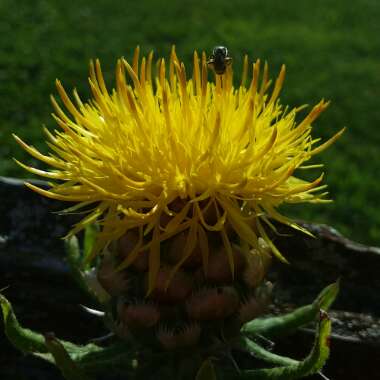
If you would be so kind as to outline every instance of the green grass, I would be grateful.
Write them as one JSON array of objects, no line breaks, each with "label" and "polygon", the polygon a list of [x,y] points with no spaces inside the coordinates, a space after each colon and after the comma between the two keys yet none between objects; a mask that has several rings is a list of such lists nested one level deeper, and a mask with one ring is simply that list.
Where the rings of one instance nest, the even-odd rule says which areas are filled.
[{"label": "green grass", "polygon": [[60,0],[20,1],[0,0],[0,142],[0,175],[24,177],[28,175],[12,161],[11,157],[38,165],[17,146],[10,135],[13,131],[35,146],[45,149],[41,129],[42,124],[54,128],[48,94],[55,92],[54,81],[58,76],[67,88],[77,87],[84,98],[89,94],[86,78],[89,58],[100,57],[108,81],[111,85],[115,60],[122,55],[130,59],[134,47],[139,44],[144,52],[154,49],[157,55],[167,55],[172,43],[176,44],[179,55],[189,64],[193,49],[209,51],[216,43],[228,46],[233,57],[235,70],[240,68],[242,54],[247,52],[252,59],[259,57],[269,61],[274,77],[282,62],[287,65],[287,77],[281,101],[292,106],[317,103],[322,97],[332,101],[331,106],[315,124],[315,134],[327,139],[344,126],[349,127],[342,139],[319,158],[326,166],[326,181],[335,202],[331,205],[317,206],[309,205],[298,207],[296,215],[318,222],[329,223],[352,238],[368,244],[380,244],[380,210],[378,206],[380,195],[380,162],[378,158],[380,139],[380,14],[380,3],[376,0],[352,0],[349,5],[345,0],[320,0],[316,2],[298,0],[236,1],[209,0],[183,1],[125,1],[85,0],[74,6],[72,2]]}]

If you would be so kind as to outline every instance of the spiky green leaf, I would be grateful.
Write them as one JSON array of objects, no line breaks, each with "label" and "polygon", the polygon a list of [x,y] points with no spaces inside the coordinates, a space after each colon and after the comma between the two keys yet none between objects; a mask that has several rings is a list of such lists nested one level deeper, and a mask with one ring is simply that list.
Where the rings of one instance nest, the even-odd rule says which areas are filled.
[{"label": "spiky green leaf", "polygon": [[[40,357],[45,359],[51,362],[51,358],[49,355],[49,350],[46,344],[44,336],[29,329],[22,327],[19,323],[13,311],[13,309],[10,303],[4,296],[0,294],[0,301],[4,322],[4,331],[9,340],[15,347],[24,352],[35,354]],[[91,353],[101,351],[102,349],[94,344],[90,344],[83,346],[79,346],[67,341],[59,341],[74,360],[82,360],[83,357]]]},{"label": "spiky green leaf", "polygon": [[74,361],[59,340],[55,338],[52,334],[45,334],[45,342],[46,346],[54,358],[55,363],[60,370],[63,376],[67,380],[88,380],[90,379],[79,367]]},{"label": "spiky green leaf", "polygon": [[84,270],[88,270],[90,267],[90,262],[88,259],[92,252],[96,241],[96,237],[98,233],[98,227],[95,223],[87,226],[86,226],[84,234],[83,252],[83,256],[81,259],[81,269]]},{"label": "spiky green leaf", "polygon": [[291,333],[298,328],[316,320],[319,314],[319,309],[328,310],[331,305],[337,297],[339,290],[339,281],[332,284],[323,289],[312,304],[298,308],[290,313],[280,316],[265,318],[258,318],[244,325],[241,330],[244,333],[248,335],[263,335],[268,338],[284,335]]},{"label": "spiky green leaf", "polygon": [[[325,312],[321,311],[316,337],[313,347],[309,355],[302,361],[296,362],[291,359],[268,353],[260,352],[261,359],[267,358],[269,362],[279,364],[282,366],[266,369],[250,370],[242,371],[237,378],[240,380],[295,380],[319,372],[324,365],[329,355],[329,338],[331,330],[331,324],[330,320]],[[258,351],[252,346],[254,355]]]},{"label": "spiky green leaf", "polygon": [[67,255],[67,261],[74,279],[83,290],[88,291],[84,285],[83,276],[81,269],[81,256],[79,244],[77,237],[73,236],[65,239],[65,247]]},{"label": "spiky green leaf", "polygon": [[272,352],[265,349],[254,341],[246,337],[240,337],[239,342],[239,347],[248,352],[252,354],[256,358],[272,364],[281,366],[294,365],[298,363],[298,361],[287,357],[278,355]]},{"label": "spiky green leaf", "polygon": [[133,369],[135,366],[136,348],[131,346],[131,344],[123,342],[113,344],[112,346],[102,348],[98,348],[98,350],[89,352],[86,354],[81,356],[77,361],[79,366],[90,373],[99,373],[107,370],[111,367],[115,370],[120,370]]},{"label": "spiky green leaf", "polygon": [[323,289],[314,302],[315,306],[327,312],[335,300],[339,292],[340,286],[340,280],[338,280],[338,281],[332,284]]},{"label": "spiky green leaf", "polygon": [[94,227],[87,227],[85,233],[84,253],[82,255],[78,240],[75,235],[65,239],[65,247],[67,255],[67,260],[74,279],[82,290],[99,305],[102,305],[109,300],[109,295],[102,287],[97,280],[95,273],[95,268],[90,268],[90,266],[85,264],[87,255],[89,255],[92,249],[97,229]]},{"label": "spiky green leaf", "polygon": [[9,340],[15,347],[24,352],[33,352],[46,353],[48,352],[43,335],[36,333],[29,329],[22,328],[18,322],[10,303],[4,296],[0,294],[0,301],[4,323],[4,329],[6,335]]}]

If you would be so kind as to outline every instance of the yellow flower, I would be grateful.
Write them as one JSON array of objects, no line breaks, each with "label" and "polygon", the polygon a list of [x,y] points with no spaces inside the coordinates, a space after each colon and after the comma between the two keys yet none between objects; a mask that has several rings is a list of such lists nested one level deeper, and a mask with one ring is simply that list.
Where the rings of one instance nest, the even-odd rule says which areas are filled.
[{"label": "yellow flower", "polygon": [[97,220],[101,227],[93,257],[111,242],[125,235],[128,230],[139,230],[139,241],[121,266],[126,267],[135,260],[140,252],[149,250],[149,282],[151,291],[160,267],[160,247],[162,242],[185,231],[184,254],[174,269],[173,274],[198,246],[202,253],[203,263],[207,267],[210,234],[220,234],[233,271],[234,263],[231,247],[231,235],[247,252],[252,248],[258,248],[258,238],[262,237],[280,259],[285,260],[268,236],[266,228],[273,228],[272,219],[296,228],[301,228],[276,210],[281,203],[322,202],[326,193],[320,192],[326,187],[321,184],[323,174],[311,183],[294,176],[296,169],[316,167],[304,165],[311,157],[328,147],[342,134],[343,130],[321,145],[315,146],[320,139],[311,137],[312,123],[329,104],[321,100],[299,124],[295,120],[296,115],[303,107],[289,109],[281,105],[278,98],[284,80],[285,70],[283,66],[271,92],[266,63],[261,76],[259,59],[252,66],[252,79],[247,87],[245,83],[250,72],[247,56],[245,58],[241,85],[234,88],[231,65],[224,75],[215,75],[215,82],[210,82],[205,52],[200,59],[195,51],[192,78],[188,79],[184,64],[179,61],[173,47],[168,69],[164,59],[158,60],[156,76],[152,77],[152,53],[140,61],[137,47],[132,66],[124,59],[118,60],[116,70],[116,88],[109,93],[104,82],[99,61],[91,63],[89,82],[94,98],[84,103],[75,90],[71,101],[58,79],[56,85],[66,113],[52,97],[55,112],[54,117],[60,128],[52,133],[45,129],[51,154],[44,155],[15,136],[20,145],[33,156],[53,168],[45,171],[18,163],[30,172],[51,179],[50,190],[45,190],[29,183],[29,187],[42,195],[58,200],[80,202],[67,210],[85,209],[88,214],[71,230],[72,235]]}]

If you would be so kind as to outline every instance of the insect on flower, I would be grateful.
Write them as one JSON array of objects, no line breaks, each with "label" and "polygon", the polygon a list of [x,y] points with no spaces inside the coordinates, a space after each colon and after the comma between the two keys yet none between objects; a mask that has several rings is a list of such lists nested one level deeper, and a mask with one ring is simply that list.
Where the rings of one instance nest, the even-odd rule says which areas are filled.
[{"label": "insect on flower", "polygon": [[207,63],[215,72],[218,75],[223,75],[225,72],[227,68],[232,62],[232,58],[229,56],[227,47],[222,46],[216,46],[214,48],[211,56]]}]

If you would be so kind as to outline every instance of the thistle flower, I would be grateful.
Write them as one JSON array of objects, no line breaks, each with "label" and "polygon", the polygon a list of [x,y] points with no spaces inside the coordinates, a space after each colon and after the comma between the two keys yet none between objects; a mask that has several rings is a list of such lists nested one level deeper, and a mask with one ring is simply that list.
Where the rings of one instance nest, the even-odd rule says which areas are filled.
[{"label": "thistle flower", "polygon": [[215,82],[208,80],[209,75],[205,52],[200,56],[195,52],[191,79],[172,48],[169,65],[163,58],[158,61],[156,75],[152,77],[153,53],[140,59],[137,47],[131,66],[125,59],[119,59],[116,68],[116,88],[110,92],[105,85],[99,61],[91,62],[89,82],[94,98],[84,103],[74,89],[72,101],[59,80],[55,82],[66,112],[52,96],[55,119],[60,129],[52,132],[45,130],[51,154],[45,155],[15,136],[18,143],[35,158],[49,165],[51,169],[41,170],[19,163],[24,168],[51,181],[49,190],[45,190],[30,183],[26,186],[47,197],[77,203],[66,211],[84,210],[87,214],[69,233],[74,234],[97,221],[101,227],[92,257],[101,252],[113,242],[131,233],[136,241],[118,264],[118,271],[128,267],[143,253],[148,253],[148,294],[153,291],[162,265],[162,247],[171,239],[180,235],[184,242],[181,257],[172,268],[167,280],[169,284],[175,273],[193,256],[201,257],[203,268],[207,273],[208,259],[214,246],[220,244],[227,256],[231,274],[235,273],[236,256],[232,243],[237,242],[248,256],[250,251],[261,252],[259,238],[263,239],[277,258],[285,259],[268,236],[267,229],[274,229],[272,220],[300,229],[292,220],[280,214],[277,209],[282,203],[324,202],[326,193],[322,184],[323,174],[310,182],[296,176],[296,169],[310,169],[315,167],[304,163],[331,145],[342,133],[343,129],[327,141],[318,146],[319,139],[311,136],[312,123],[329,104],[322,99],[298,124],[295,117],[303,107],[290,109],[281,105],[278,97],[285,77],[285,66],[282,67],[271,91],[267,63],[262,69],[259,59],[251,67],[245,56],[241,85],[234,87],[231,65],[224,75],[215,75]]}]

